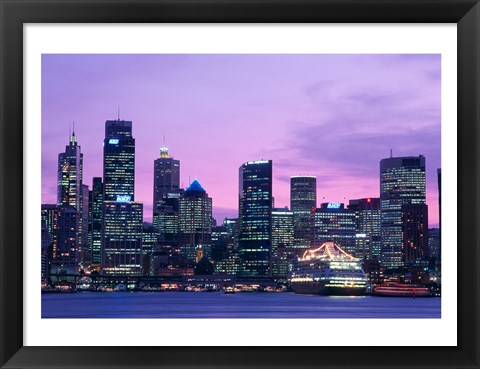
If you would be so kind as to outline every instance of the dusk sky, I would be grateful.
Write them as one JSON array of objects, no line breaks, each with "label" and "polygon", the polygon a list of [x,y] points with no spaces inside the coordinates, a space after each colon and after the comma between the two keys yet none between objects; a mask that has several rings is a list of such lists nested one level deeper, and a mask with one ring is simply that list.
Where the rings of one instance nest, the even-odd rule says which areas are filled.
[{"label": "dusk sky", "polygon": [[393,156],[425,156],[427,169],[427,198],[430,227],[438,226],[438,197],[436,170],[441,167],[441,55],[332,55],[324,54],[188,55],[105,55],[66,55],[42,55],[42,203],[56,203],[56,172],[58,153],[64,152],[73,120],[78,141],[84,154],[84,184],[91,186],[93,176],[103,176],[103,144],[105,121],[116,119],[119,106],[121,119],[133,121],[133,135],[136,140],[135,199],[144,203],[144,219],[150,221],[152,217],[153,183],[153,161],[158,158],[165,134],[169,154],[180,161],[181,182],[185,188],[196,177],[213,199],[214,216],[220,224],[224,217],[238,217],[238,168],[243,162],[264,159],[273,159],[273,192],[276,207],[289,206],[289,176],[303,174],[317,176],[317,202],[346,202],[350,199],[379,196],[379,162],[393,151]]}]

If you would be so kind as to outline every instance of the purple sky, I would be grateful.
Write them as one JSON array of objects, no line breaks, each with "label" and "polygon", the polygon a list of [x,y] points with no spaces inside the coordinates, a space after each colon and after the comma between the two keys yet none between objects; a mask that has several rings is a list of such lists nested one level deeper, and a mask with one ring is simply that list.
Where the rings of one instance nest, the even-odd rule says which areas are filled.
[{"label": "purple sky", "polygon": [[427,168],[427,197],[430,226],[438,226],[436,169],[440,167],[441,71],[441,55],[219,55],[42,55],[42,203],[56,203],[56,166],[58,153],[64,150],[72,120],[84,157],[84,183],[91,187],[92,176],[102,176],[102,149],[105,119],[117,119],[117,107],[120,106],[120,118],[133,121],[133,134],[136,140],[136,200],[144,202],[144,218],[149,221],[152,215],[153,161],[158,158],[164,135],[171,154],[181,162],[181,181],[185,187],[196,177],[213,199],[214,216],[220,223],[225,216],[234,217],[238,212],[238,168],[243,162],[262,159],[272,159],[274,176],[273,191],[276,207],[289,206],[289,179],[291,175],[305,174],[317,176],[318,202],[348,202],[349,198],[379,197],[379,160],[389,156],[392,148],[394,156],[425,155]]}]

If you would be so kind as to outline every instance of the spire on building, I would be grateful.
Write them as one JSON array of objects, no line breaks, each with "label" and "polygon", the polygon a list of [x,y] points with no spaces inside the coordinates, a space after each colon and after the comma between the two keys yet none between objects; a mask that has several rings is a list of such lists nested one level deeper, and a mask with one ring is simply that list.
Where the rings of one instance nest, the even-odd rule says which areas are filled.
[{"label": "spire on building", "polygon": [[168,151],[168,149],[165,144],[165,134],[163,137],[163,145],[160,149],[160,158],[169,158]]},{"label": "spire on building", "polygon": [[70,142],[72,143],[77,141],[75,133],[75,123],[73,120],[73,130],[70,135]]}]

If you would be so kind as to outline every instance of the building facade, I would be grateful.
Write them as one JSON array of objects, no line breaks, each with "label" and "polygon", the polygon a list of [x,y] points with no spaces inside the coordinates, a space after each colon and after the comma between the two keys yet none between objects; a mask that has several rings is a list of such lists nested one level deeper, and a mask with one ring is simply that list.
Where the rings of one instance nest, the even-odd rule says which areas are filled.
[{"label": "building facade", "polygon": [[290,179],[290,208],[294,215],[294,247],[298,249],[298,253],[299,255],[302,251],[311,247],[313,240],[313,215],[312,211],[317,205],[316,182],[316,176],[292,176]]},{"label": "building facade", "polygon": [[210,258],[211,254],[212,211],[212,200],[208,195],[206,191],[196,178],[185,191],[183,195],[179,199],[179,225],[178,244],[182,253],[190,263],[194,263],[197,255],[197,250],[201,248],[204,255]]},{"label": "building facade", "polygon": [[272,275],[271,240],[272,224],[271,213],[273,205],[272,188],[272,160],[261,160],[259,161],[251,161],[243,164],[239,169],[239,231],[238,254],[240,262],[240,273],[246,275]]},{"label": "building facade", "polygon": [[349,201],[348,209],[355,211],[356,223],[356,249],[358,254],[364,259],[371,259],[380,260],[381,252],[381,221],[380,198],[363,198]]},{"label": "building facade", "polygon": [[429,236],[428,229],[428,206],[425,204],[404,204],[401,209],[402,223],[402,261],[405,266],[410,266],[415,265],[422,261],[426,261],[429,257],[429,249],[428,240]]},{"label": "building facade", "polygon": [[155,215],[157,210],[163,203],[164,198],[166,198],[168,193],[174,193],[179,191],[180,187],[180,161],[176,160],[169,156],[168,150],[165,146],[160,149],[160,157],[154,161],[154,177],[153,200],[153,214]]},{"label": "building facade", "polygon": [[321,245],[327,242],[333,242],[338,245],[344,250],[355,257],[360,257],[359,252],[356,248],[356,215],[354,210],[346,209],[343,203],[322,203],[321,206],[314,211],[314,225],[315,245]]},{"label": "building facade", "polygon": [[402,251],[402,206],[410,204],[426,204],[425,165],[425,157],[421,155],[417,157],[391,157],[380,161],[380,193],[381,215],[381,229],[382,255],[381,262],[385,268],[398,268],[404,266]]},{"label": "building facade", "polygon": [[289,260],[296,256],[297,249],[294,246],[294,213],[287,208],[274,208],[272,211],[272,235],[271,239],[272,249],[272,275],[277,276],[286,277],[288,273],[288,266]]},{"label": "building facade", "polygon": [[102,260],[102,227],[103,205],[103,183],[101,177],[94,177],[92,183],[92,189],[89,194],[89,241],[91,256],[91,269],[99,271],[101,266]]}]

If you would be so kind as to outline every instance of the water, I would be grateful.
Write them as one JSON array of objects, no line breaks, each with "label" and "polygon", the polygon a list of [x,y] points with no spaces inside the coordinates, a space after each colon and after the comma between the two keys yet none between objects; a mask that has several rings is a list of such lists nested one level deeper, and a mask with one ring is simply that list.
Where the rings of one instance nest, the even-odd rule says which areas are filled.
[{"label": "water", "polygon": [[81,292],[82,293],[42,294],[42,318],[441,318],[440,298],[397,298],[366,296],[354,297],[303,295],[291,293],[247,293],[225,294],[221,292],[162,292],[158,293],[136,292],[101,293]]}]

